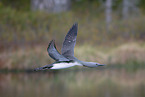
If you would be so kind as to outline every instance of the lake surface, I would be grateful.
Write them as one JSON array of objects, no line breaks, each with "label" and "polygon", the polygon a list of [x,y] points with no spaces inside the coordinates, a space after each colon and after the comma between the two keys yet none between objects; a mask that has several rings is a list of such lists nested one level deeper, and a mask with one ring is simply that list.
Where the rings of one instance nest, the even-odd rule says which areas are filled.
[{"label": "lake surface", "polygon": [[67,69],[54,72],[37,72],[27,73],[23,72],[19,73],[0,73],[0,97],[145,97],[145,70],[138,70],[134,72],[129,72],[123,69],[104,69],[100,70],[96,69],[83,69],[83,68],[80,70],[75,70],[77,71],[71,70],[67,70]]}]

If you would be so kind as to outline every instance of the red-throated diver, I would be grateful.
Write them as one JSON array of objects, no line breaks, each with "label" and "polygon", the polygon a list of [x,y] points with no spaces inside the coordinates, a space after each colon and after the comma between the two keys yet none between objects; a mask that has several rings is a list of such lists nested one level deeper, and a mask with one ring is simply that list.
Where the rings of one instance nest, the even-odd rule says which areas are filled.
[{"label": "red-throated diver", "polygon": [[76,22],[72,27],[67,34],[63,43],[62,49],[61,50],[61,54],[57,51],[54,40],[52,40],[49,44],[48,48],[47,49],[49,56],[57,62],[51,63],[53,64],[45,65],[45,66],[34,69],[35,71],[49,69],[61,69],[70,67],[78,65],[81,66],[91,67],[104,66],[104,64],[100,64],[95,62],[87,62],[78,60],[75,56],[74,58],[74,49],[76,42],[77,35],[78,25]]}]

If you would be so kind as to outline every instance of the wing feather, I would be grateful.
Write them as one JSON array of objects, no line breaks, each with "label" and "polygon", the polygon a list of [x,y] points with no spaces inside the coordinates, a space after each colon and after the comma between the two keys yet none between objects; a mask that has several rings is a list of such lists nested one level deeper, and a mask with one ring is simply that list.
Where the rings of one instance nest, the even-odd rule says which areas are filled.
[{"label": "wing feather", "polygon": [[49,44],[48,48],[47,49],[49,56],[53,59],[57,61],[68,61],[70,60],[66,58],[57,51],[54,40],[52,40]]},{"label": "wing feather", "polygon": [[63,43],[62,50],[61,48],[62,55],[66,57],[67,58],[75,57],[74,56],[74,49],[76,42],[77,35],[78,25],[76,22],[69,31],[65,37],[65,39]]}]

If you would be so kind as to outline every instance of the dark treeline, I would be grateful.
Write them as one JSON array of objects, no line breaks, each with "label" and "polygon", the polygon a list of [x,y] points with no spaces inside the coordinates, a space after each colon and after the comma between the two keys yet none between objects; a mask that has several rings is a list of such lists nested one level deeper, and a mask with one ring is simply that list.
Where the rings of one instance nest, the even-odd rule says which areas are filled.
[{"label": "dark treeline", "polygon": [[[17,10],[21,10],[26,11],[30,10],[31,6],[30,5],[32,4],[30,4],[32,0],[1,0],[0,3],[1,1],[1,5],[8,6],[9,6],[16,9]],[[105,2],[108,0],[64,0],[67,1],[71,1],[72,8],[79,7],[85,5],[87,8],[87,6],[98,5],[103,5],[101,4]],[[115,9],[121,5],[123,1],[129,1],[130,3],[130,4],[134,2],[135,3],[138,5],[136,6],[142,9],[140,10],[145,10],[145,0],[112,0],[113,5],[112,5],[114,9]],[[39,1],[39,0],[35,0],[38,1]],[[42,1],[44,0],[41,0]]]}]

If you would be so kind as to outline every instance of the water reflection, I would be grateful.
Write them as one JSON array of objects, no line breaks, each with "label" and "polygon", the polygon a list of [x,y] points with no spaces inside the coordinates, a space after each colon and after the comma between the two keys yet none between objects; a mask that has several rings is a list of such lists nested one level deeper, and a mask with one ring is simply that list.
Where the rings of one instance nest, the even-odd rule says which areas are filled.
[{"label": "water reflection", "polygon": [[55,73],[51,72],[45,73],[20,73],[16,74],[12,73],[4,74],[0,74],[0,97],[51,97],[81,97],[79,96],[86,97],[90,96],[95,97],[145,97],[145,75],[144,77],[145,71],[143,70],[139,70],[133,73],[134,72],[128,72],[124,70],[112,69],[114,70],[98,70],[92,69],[94,70],[87,70],[71,71],[67,71],[63,70],[60,72]]}]

